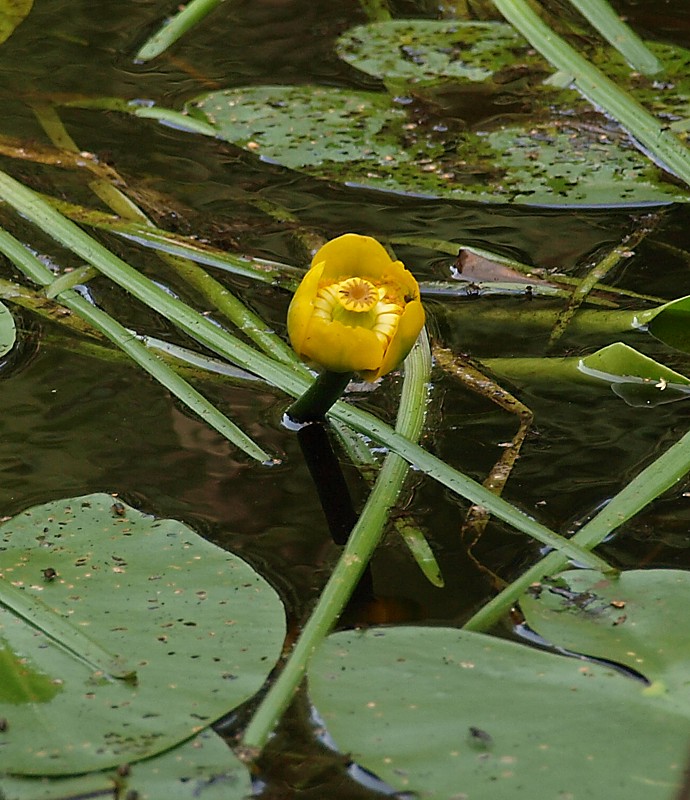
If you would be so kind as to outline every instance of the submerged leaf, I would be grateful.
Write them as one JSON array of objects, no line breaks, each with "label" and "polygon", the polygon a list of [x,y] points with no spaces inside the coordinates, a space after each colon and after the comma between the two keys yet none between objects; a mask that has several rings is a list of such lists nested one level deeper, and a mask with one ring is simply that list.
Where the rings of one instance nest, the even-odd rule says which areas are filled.
[{"label": "submerged leaf", "polygon": [[[0,665],[0,716],[7,721],[6,730],[0,731],[0,775],[59,775],[97,770],[153,756],[192,736],[256,692],[278,657],[284,636],[283,609],[275,593],[245,562],[209,543],[179,522],[154,518],[141,513],[104,493],[54,502],[28,510],[0,526],[0,630],[4,643]],[[124,657],[137,674],[119,681],[95,665],[92,650],[81,648],[81,640],[95,642],[102,652]],[[35,606],[46,618],[34,617],[31,624],[4,605],[4,586],[41,602]],[[65,625],[79,632],[77,636],[61,636]]]}]

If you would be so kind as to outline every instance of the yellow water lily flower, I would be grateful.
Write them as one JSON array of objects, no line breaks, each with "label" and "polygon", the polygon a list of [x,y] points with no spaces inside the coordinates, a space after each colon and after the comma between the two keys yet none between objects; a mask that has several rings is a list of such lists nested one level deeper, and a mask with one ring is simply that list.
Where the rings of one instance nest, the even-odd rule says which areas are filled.
[{"label": "yellow water lily flower", "polygon": [[303,360],[314,363],[332,372],[358,372],[365,380],[372,381],[389,372],[399,365],[412,348],[424,324],[425,317],[416,280],[400,261],[392,261],[383,246],[371,237],[348,233],[328,242],[315,253],[312,264],[295,293],[288,312],[288,331],[293,348]]}]

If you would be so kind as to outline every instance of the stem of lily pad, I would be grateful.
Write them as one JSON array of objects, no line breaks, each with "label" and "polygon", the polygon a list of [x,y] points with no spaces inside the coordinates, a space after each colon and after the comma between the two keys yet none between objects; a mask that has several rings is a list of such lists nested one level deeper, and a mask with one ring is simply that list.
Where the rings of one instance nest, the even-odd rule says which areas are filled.
[{"label": "stem of lily pad", "polygon": [[295,423],[305,423],[323,420],[326,414],[331,407],[342,395],[352,377],[352,372],[343,373],[327,371],[319,374],[311,385],[286,411],[287,416]]}]

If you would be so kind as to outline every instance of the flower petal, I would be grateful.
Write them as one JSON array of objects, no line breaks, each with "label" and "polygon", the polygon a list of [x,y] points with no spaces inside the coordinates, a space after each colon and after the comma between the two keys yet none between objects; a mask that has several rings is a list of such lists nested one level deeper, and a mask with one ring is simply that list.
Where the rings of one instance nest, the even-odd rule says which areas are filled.
[{"label": "flower petal", "polygon": [[386,374],[397,367],[404,359],[413,347],[425,322],[425,313],[421,302],[415,300],[408,303],[400,318],[396,331],[385,353],[382,363],[373,377],[362,376],[367,380],[373,380]]},{"label": "flower petal", "polygon": [[313,304],[325,264],[321,262],[315,264],[308,270],[294,294],[288,310],[287,321],[287,327],[292,347],[298,355],[302,356],[302,344],[308,328],[309,323],[313,314]]},{"label": "flower petal", "polygon": [[312,261],[312,266],[325,261],[323,277],[330,282],[352,277],[361,277],[378,280],[384,276],[392,274],[395,264],[404,269],[400,262],[393,262],[384,247],[376,240],[371,237],[352,233],[348,233],[329,241],[318,250]]},{"label": "flower petal", "polygon": [[378,369],[384,359],[384,348],[374,332],[366,328],[346,326],[337,321],[328,321],[314,316],[311,321],[299,352],[302,357],[312,361],[328,370],[335,372],[343,372]]}]

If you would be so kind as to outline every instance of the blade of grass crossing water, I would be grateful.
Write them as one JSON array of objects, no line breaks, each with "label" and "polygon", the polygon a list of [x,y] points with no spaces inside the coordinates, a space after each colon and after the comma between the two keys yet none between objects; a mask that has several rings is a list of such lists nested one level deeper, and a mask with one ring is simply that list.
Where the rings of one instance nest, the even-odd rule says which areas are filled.
[{"label": "blade of grass crossing water", "polygon": [[[101,332],[208,424],[250,457],[262,463],[272,463],[274,459],[196,390],[156,356],[126,328],[100,309],[94,306],[75,291],[67,289],[57,295],[58,300]],[[0,229],[0,250],[30,279],[43,286],[51,286],[54,276],[32,253],[6,231]]]}]

